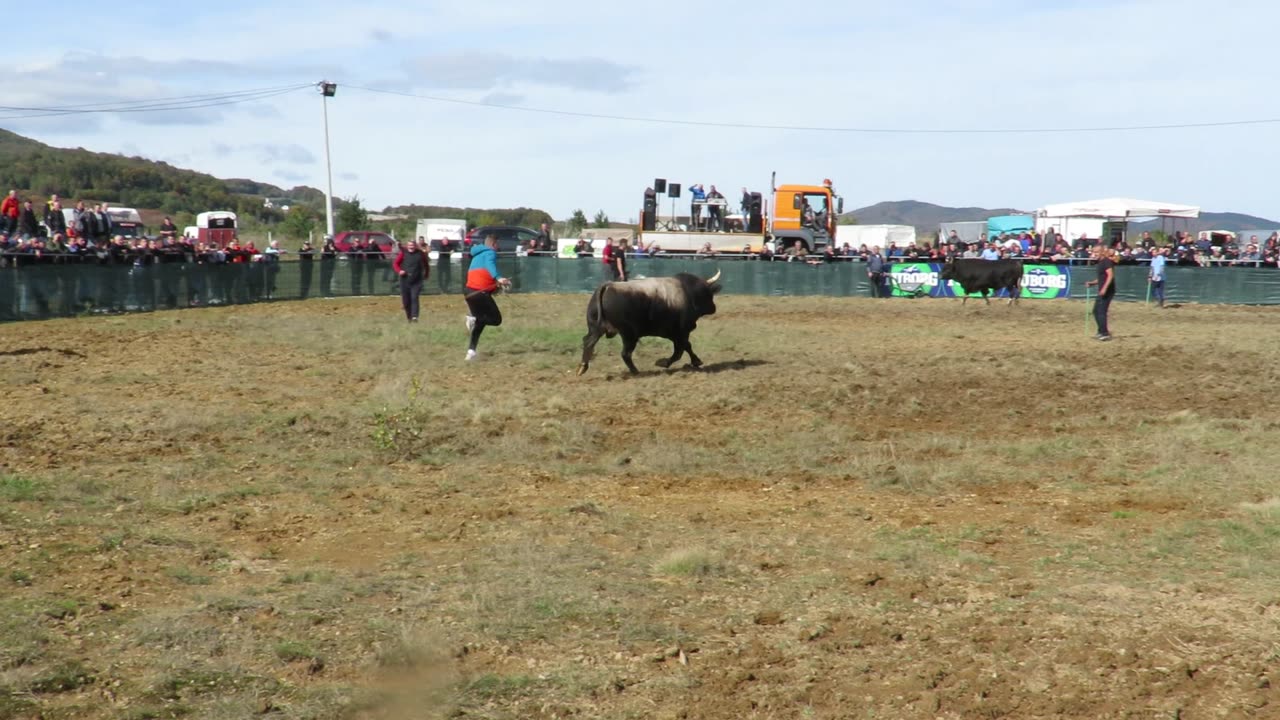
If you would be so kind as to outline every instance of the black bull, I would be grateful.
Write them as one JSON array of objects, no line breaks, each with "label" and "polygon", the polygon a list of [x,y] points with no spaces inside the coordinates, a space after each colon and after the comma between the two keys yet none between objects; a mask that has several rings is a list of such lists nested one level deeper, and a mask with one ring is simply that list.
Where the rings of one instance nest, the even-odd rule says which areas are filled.
[{"label": "black bull", "polygon": [[980,292],[985,302],[989,304],[988,292],[998,292],[1002,289],[1008,289],[1010,303],[1017,302],[1020,292],[1020,284],[1024,271],[1023,260],[989,260],[967,258],[948,260],[943,266],[940,276],[941,280],[953,280],[960,284],[966,293],[962,305],[967,301],[967,296],[972,293]]},{"label": "black bull", "polygon": [[687,352],[694,368],[703,365],[690,346],[689,337],[699,318],[716,313],[714,297],[720,290],[718,271],[712,278],[706,279],[687,273],[679,273],[672,277],[643,279],[623,282],[606,282],[594,292],[587,308],[588,331],[583,340],[583,355],[578,371],[579,376],[587,371],[596,344],[602,336],[610,338],[621,334],[623,345],[621,356],[631,373],[639,372],[632,360],[632,353],[641,337],[659,337],[671,340],[673,344],[673,356],[656,361],[659,367],[669,367]]}]

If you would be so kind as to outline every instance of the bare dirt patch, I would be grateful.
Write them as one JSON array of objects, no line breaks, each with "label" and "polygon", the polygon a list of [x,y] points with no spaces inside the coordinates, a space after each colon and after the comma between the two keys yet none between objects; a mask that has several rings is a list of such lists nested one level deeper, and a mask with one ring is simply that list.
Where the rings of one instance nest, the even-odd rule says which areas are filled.
[{"label": "bare dirt patch", "polygon": [[485,335],[481,363],[465,364],[461,301],[429,298],[420,327],[404,325],[391,298],[309,302],[3,326],[0,363],[7,381],[0,434],[0,717],[491,717],[693,718],[1274,717],[1280,610],[1280,506],[1273,473],[1280,414],[1268,391],[1280,377],[1280,313],[1270,309],[1115,306],[1115,342],[1091,343],[1078,302],[968,307],[948,302],[725,297],[692,338],[711,371],[651,368],[669,347],[646,339],[636,356],[642,375],[626,375],[615,341],[601,344],[589,375],[575,377],[586,297],[512,296],[501,299],[508,324]]}]

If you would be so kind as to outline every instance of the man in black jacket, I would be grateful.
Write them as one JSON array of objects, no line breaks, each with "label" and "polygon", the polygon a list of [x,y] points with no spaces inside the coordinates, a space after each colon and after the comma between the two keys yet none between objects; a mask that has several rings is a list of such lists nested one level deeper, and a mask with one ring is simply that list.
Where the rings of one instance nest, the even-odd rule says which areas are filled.
[{"label": "man in black jacket", "polygon": [[18,222],[17,233],[20,237],[33,238],[41,237],[40,230],[33,206],[32,201],[26,200],[22,205],[19,215]]},{"label": "man in black jacket", "polygon": [[67,230],[65,218],[60,202],[54,199],[49,205],[44,217],[44,223],[50,236],[60,235],[67,236]]},{"label": "man in black jacket", "polygon": [[418,322],[419,310],[419,298],[423,285],[429,274],[428,258],[415,241],[409,240],[393,262],[393,269],[399,278],[402,304],[407,320],[412,323]]},{"label": "man in black jacket", "polygon": [[548,223],[542,223],[533,244],[536,252],[544,252],[549,253],[554,250],[554,246],[550,234]]},{"label": "man in black jacket", "polygon": [[113,235],[113,229],[111,219],[108,211],[108,207],[105,203],[95,207],[95,225],[99,240],[102,242],[108,241]]},{"label": "man in black jacket", "polygon": [[298,251],[299,287],[299,298],[307,300],[312,282],[314,257],[316,252],[310,240],[306,240]]}]

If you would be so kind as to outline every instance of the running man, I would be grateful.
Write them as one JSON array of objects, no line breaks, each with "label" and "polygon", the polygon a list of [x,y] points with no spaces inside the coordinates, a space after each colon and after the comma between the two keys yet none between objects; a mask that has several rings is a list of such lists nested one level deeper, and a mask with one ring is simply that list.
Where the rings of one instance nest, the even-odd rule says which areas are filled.
[{"label": "running man", "polygon": [[498,242],[496,235],[491,234],[485,237],[483,244],[473,246],[470,251],[471,260],[465,285],[465,298],[469,311],[465,324],[470,332],[470,342],[466,357],[466,361],[474,361],[477,357],[478,340],[486,326],[499,326],[503,323],[501,313],[492,296],[501,288],[510,288],[510,280],[499,275],[496,260],[496,249]]}]

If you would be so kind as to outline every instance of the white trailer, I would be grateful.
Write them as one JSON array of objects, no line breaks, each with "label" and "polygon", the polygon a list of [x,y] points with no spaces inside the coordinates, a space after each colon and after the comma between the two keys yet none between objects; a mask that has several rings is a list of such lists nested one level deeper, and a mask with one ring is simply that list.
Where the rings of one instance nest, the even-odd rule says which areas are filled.
[{"label": "white trailer", "polygon": [[438,260],[441,243],[445,242],[449,243],[453,261],[460,262],[467,228],[467,221],[460,219],[418,219],[414,239],[422,238],[426,242],[429,259]]}]

